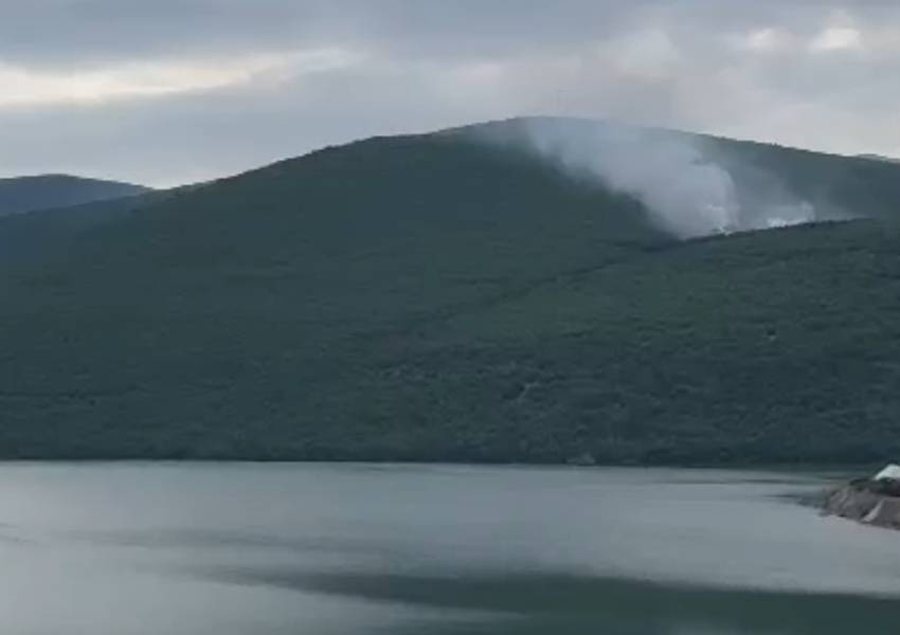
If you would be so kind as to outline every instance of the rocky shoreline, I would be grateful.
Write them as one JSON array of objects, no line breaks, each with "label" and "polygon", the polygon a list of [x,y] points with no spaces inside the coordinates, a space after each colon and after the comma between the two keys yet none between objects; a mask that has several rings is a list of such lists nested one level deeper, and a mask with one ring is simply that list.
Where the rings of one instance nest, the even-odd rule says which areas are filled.
[{"label": "rocky shoreline", "polygon": [[877,477],[870,479],[857,479],[828,493],[823,506],[823,513],[849,519],[868,525],[893,529],[900,529],[900,479]]}]

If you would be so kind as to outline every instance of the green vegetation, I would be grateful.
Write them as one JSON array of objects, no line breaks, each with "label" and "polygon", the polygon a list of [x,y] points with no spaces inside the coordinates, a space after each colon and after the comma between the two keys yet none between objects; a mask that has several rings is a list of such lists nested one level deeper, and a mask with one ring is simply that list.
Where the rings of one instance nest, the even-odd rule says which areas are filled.
[{"label": "green vegetation", "polygon": [[42,255],[0,262],[0,456],[25,458],[215,458],[560,462],[589,455],[601,463],[658,463],[882,460],[900,451],[900,240],[889,221],[892,206],[900,206],[900,168],[886,163],[705,139],[724,158],[746,166],[776,164],[793,192],[882,220],[833,223],[678,243],[650,226],[637,202],[569,176],[511,147],[478,145],[464,133],[376,139],[319,152],[190,190],[65,212],[32,213],[25,231],[21,219],[0,220],[0,233]]},{"label": "green vegetation", "polygon": [[82,178],[64,175],[41,175],[37,176],[0,179],[0,216],[46,209],[78,205],[95,201],[106,200],[137,195],[147,192],[148,188],[125,183]]}]

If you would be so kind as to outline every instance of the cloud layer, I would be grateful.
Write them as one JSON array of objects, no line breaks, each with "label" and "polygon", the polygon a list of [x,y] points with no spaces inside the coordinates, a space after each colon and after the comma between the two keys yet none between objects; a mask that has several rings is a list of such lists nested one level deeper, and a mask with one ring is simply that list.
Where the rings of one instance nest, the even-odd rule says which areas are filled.
[{"label": "cloud layer", "polygon": [[523,114],[566,114],[603,117],[766,140],[835,152],[900,154],[900,4],[885,1],[735,0],[517,0],[329,0],[46,0],[34,3],[0,0],[0,175],[61,171],[127,179],[160,185],[182,183],[235,172],[327,144],[369,135],[419,130]]}]

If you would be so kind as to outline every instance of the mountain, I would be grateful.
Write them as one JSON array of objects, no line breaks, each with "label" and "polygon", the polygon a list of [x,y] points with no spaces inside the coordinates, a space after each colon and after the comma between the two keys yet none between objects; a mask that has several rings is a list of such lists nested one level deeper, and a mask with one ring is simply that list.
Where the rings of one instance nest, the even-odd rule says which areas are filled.
[{"label": "mountain", "polygon": [[0,216],[46,209],[78,205],[91,202],[132,196],[148,192],[149,188],[126,183],[83,178],[65,175],[41,175],[34,176],[0,179]]},{"label": "mountain", "polygon": [[881,161],[893,163],[900,163],[900,159],[895,158],[882,155],[874,154],[863,154],[861,155],[857,155],[861,158],[878,161]]},{"label": "mountain", "polygon": [[45,264],[51,262],[64,263],[70,250],[81,236],[95,230],[102,225],[170,198],[191,188],[185,187],[171,190],[151,190],[135,195],[95,201],[67,207],[37,210],[26,213],[18,213],[0,216],[0,272],[3,267]]},{"label": "mountain", "polygon": [[900,240],[893,221],[900,210],[900,168],[890,164],[708,137],[689,138],[734,177],[737,196],[750,205],[766,181],[817,209],[816,224],[683,240],[662,227],[639,196],[614,191],[518,144],[524,122],[514,121],[425,135],[377,138],[325,150],[196,187],[138,199],[106,211],[94,206],[29,214],[26,232],[19,217],[0,220],[0,236],[28,237],[42,257],[0,263],[0,456],[8,458],[207,458],[533,462],[688,463],[881,460],[900,451]]}]

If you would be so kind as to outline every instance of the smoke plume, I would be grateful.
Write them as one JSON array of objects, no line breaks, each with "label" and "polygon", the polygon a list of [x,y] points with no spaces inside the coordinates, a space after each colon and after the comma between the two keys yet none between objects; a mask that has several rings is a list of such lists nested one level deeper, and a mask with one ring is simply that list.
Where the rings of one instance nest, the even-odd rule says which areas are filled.
[{"label": "smoke plume", "polygon": [[525,121],[525,136],[529,147],[544,157],[555,162],[574,175],[598,180],[612,190],[630,195],[642,203],[654,221],[665,230],[683,238],[800,224],[816,220],[815,208],[808,202],[781,196],[781,200],[752,203],[748,209],[746,192],[739,196],[735,180],[729,170],[707,157],[698,141],[689,135],[668,131],[576,121],[535,119]]}]

